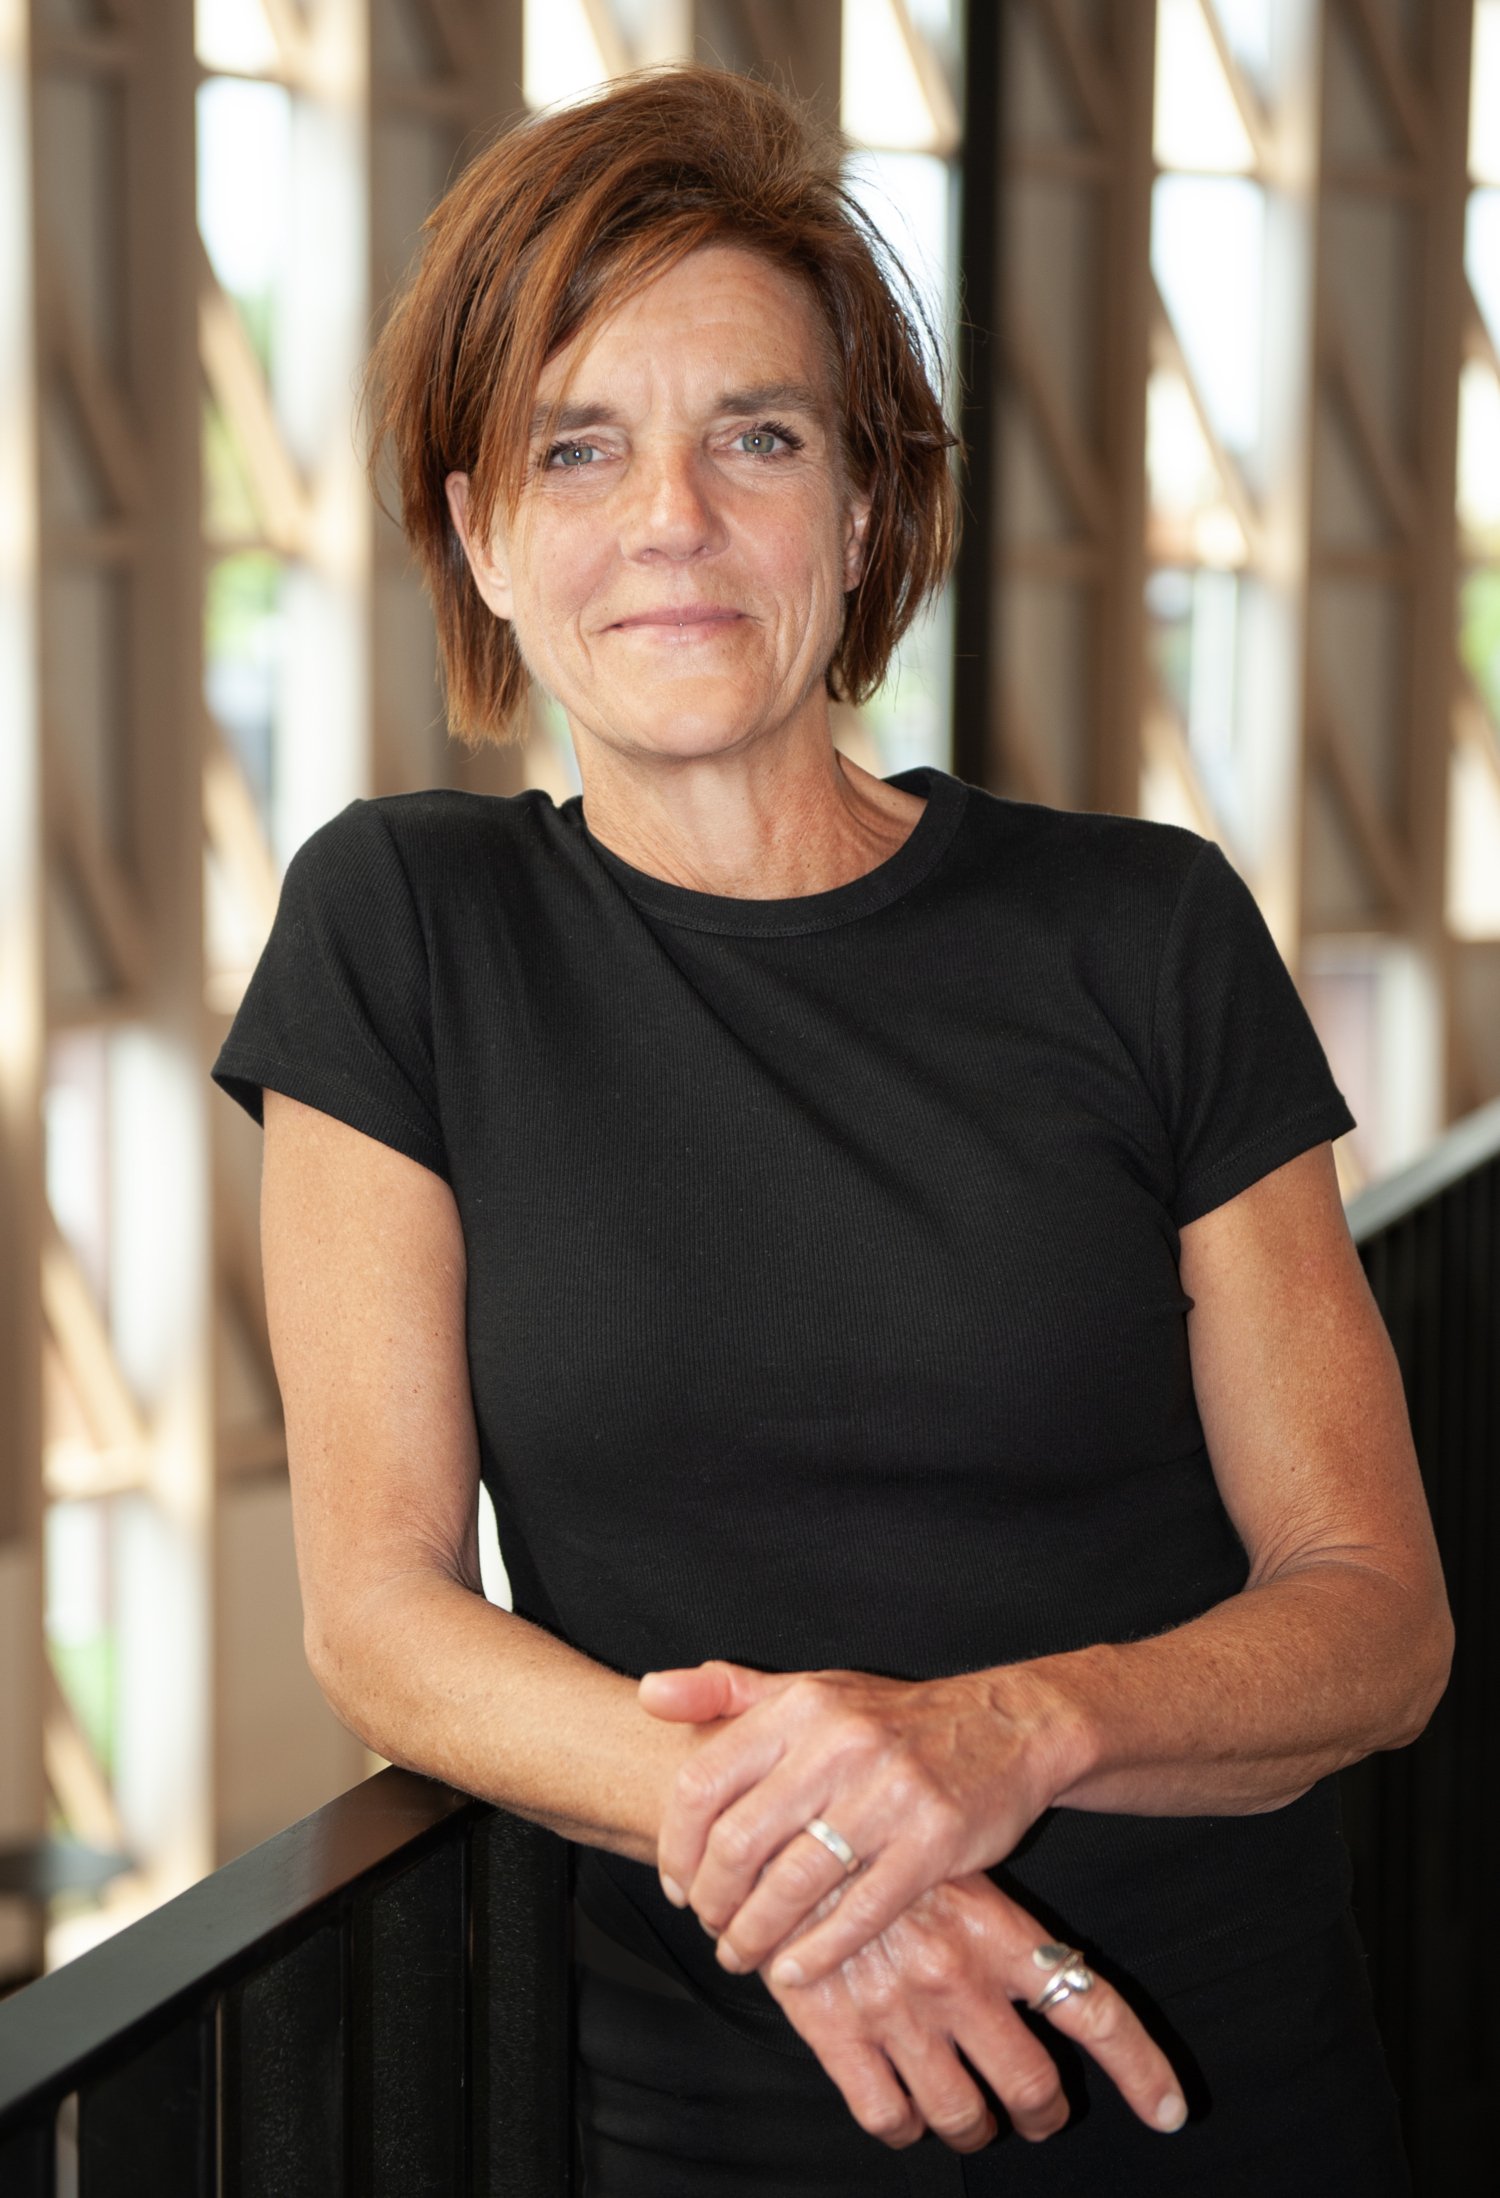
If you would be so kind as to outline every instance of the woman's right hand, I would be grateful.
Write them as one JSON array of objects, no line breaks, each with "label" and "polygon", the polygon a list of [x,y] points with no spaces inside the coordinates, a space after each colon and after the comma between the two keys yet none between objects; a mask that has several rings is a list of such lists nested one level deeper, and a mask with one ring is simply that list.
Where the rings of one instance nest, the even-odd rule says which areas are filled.
[{"label": "woman's right hand", "polygon": [[[915,1900],[893,1924],[827,1977],[808,1986],[784,1987],[770,1984],[771,1955],[760,1970],[769,1990],[839,2089],[858,2124],[893,2148],[910,2146],[930,2127],[955,2152],[978,2151],[998,2133],[995,2117],[956,2048],[988,2082],[1020,2136],[1038,2142],[1064,2125],[1069,2111],[1055,2063],[1011,2002],[1034,2000],[1047,1978],[1031,1957],[1049,1935],[982,1872],[938,1885]],[[1164,2132],[1179,2128],[1187,2113],[1172,2066],[1113,1987],[1097,1976],[1092,1990],[1064,1998],[1046,2019],[1092,2055],[1146,2126]]]}]

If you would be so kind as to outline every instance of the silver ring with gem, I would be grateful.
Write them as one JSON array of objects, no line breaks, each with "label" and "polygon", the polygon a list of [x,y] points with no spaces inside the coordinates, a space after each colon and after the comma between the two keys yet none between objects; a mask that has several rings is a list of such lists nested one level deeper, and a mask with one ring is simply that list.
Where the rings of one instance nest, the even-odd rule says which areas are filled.
[{"label": "silver ring with gem", "polygon": [[1038,1997],[1029,2004],[1031,2012],[1048,2012],[1070,1996],[1085,1994],[1093,1988],[1096,1980],[1079,1949],[1049,1942],[1034,1949],[1032,1959],[1037,1966],[1050,1972],[1048,1980]]}]

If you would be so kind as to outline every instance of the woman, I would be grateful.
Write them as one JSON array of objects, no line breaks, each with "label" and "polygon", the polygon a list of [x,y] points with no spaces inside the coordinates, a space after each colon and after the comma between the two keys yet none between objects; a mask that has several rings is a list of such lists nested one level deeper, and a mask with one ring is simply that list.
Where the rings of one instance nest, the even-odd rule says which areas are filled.
[{"label": "woman", "polygon": [[[311,1665],[336,1712],[382,1754],[488,1796],[578,1841],[580,2130],[589,2198],[687,2193],[1399,2191],[1404,2170],[1362,1980],[1329,1772],[1420,1731],[1446,1677],[1449,1625],[1393,1359],[1343,1224],[1329,1142],[1352,1122],[1251,897],[1213,846],[1177,828],[1010,804],[925,768],[880,781],[834,750],[828,697],[868,694],[951,550],[949,438],[890,264],[839,187],[837,153],[775,92],[687,69],[643,76],[505,136],[451,190],[372,364],[375,422],[435,604],[452,715],[473,734],[502,735],[535,677],[567,713],[583,797],[426,795],[351,804],[291,864],[274,933],[214,1073],[265,1124],[264,1247]],[[474,1518],[480,1476],[493,1494],[515,1613],[482,1600]]]}]

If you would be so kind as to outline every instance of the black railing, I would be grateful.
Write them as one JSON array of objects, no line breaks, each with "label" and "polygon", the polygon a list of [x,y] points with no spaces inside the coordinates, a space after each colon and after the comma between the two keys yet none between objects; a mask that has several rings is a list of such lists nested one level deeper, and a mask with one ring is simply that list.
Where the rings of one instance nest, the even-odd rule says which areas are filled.
[{"label": "black railing", "polygon": [[[0,2002],[0,2192],[7,2198],[180,2198],[565,2198],[572,2188],[568,1847],[550,1833],[433,1782],[390,1768],[220,1871],[81,1958]],[[1456,1127],[1420,1164],[1357,1198],[1348,1219],[1397,1353],[1460,1634],[1453,1683],[1428,1732],[1412,1750],[1374,1757],[1342,1777],[1359,1913],[1420,2193],[1467,2187],[1488,2156],[1485,2117],[1500,2088],[1500,2008],[1486,1979],[1500,1952],[1500,1916],[1486,1844],[1500,1813],[1500,1630],[1486,1624],[1487,1581],[1500,1573],[1500,1497],[1493,1493],[1500,1439],[1500,1102]]]},{"label": "black railing", "polygon": [[1412,1168],[1372,1187],[1351,1203],[1348,1219],[1401,1367],[1415,1439],[1447,1577],[1458,1639],[1451,1687],[1422,1740],[1405,1752],[1374,1757],[1342,1775],[1345,1822],[1355,1861],[1356,1907],[1367,1946],[1383,2036],[1402,2105],[1419,2193],[1483,2186],[1492,2148],[1486,2125],[1500,2091],[1500,2008],[1486,1974],[1500,1958],[1500,1909],[1488,1843],[1500,1818],[1500,1753],[1495,1739],[1500,1701],[1500,1630],[1487,1617],[1487,1597],[1500,1572],[1500,1112],[1498,1101],[1461,1122]]},{"label": "black railing", "polygon": [[565,2198],[572,2185],[568,1847],[555,1835],[431,1781],[388,1768],[69,1964],[0,2002],[0,2192],[7,2198],[46,2198],[73,2186],[81,2198],[516,2198]]}]

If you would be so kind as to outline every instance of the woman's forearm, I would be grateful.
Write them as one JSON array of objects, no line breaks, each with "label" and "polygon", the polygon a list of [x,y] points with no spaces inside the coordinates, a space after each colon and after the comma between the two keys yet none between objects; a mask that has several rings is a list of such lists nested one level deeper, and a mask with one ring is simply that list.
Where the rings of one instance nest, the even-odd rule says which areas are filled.
[{"label": "woman's forearm", "polygon": [[1284,1805],[1322,1777],[1377,1750],[1405,1745],[1422,1730],[1446,1683],[1452,1638],[1445,1603],[1421,1601],[1407,1585],[1356,1562],[1329,1560],[1305,1564],[1234,1596],[1188,1624],[1140,1642],[1092,1647],[986,1673],[998,1711],[1037,1718],[1043,1746],[1055,1750],[1054,1801],[1067,1807],[1141,1814],[1255,1813]]},{"label": "woman's forearm", "polygon": [[674,1772],[705,1736],[705,1728],[665,1725],[639,1707],[636,1683],[591,1660],[540,1628],[488,1602],[455,1579],[423,1570],[393,1582],[332,1640],[308,1649],[315,1678],[339,1719],[384,1758],[483,1797],[574,1839],[653,1864],[662,1809]]}]

